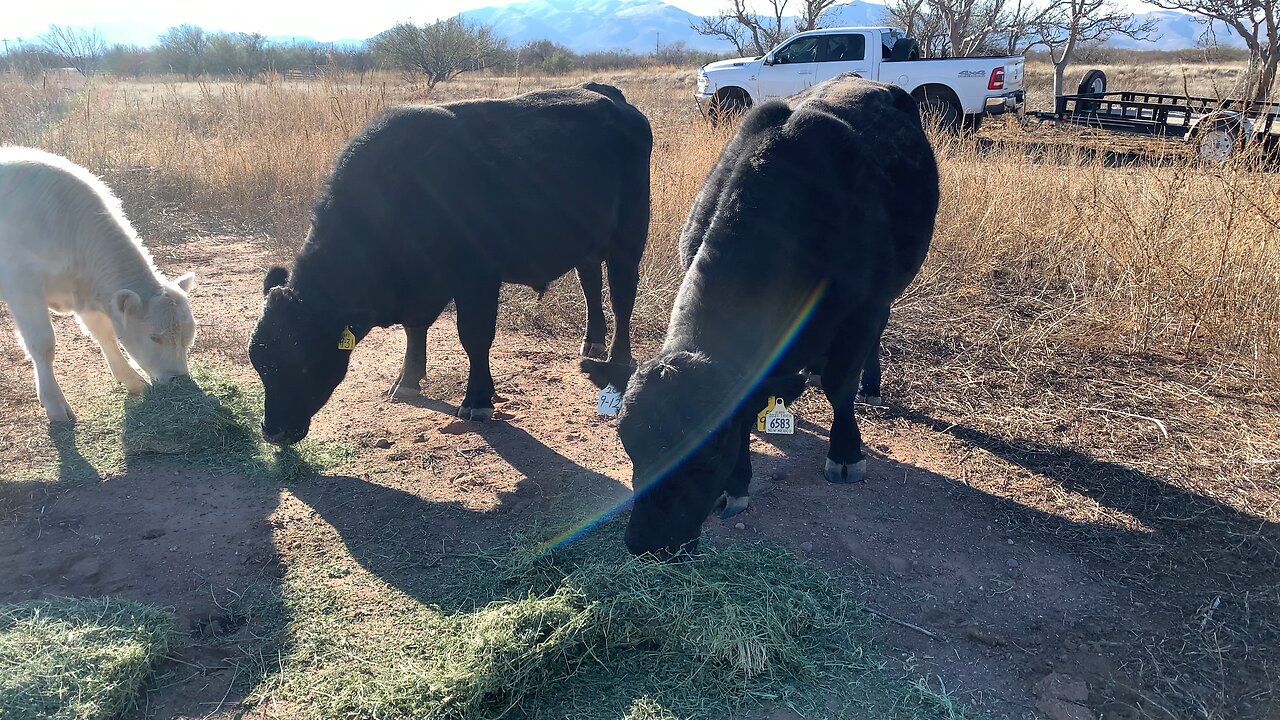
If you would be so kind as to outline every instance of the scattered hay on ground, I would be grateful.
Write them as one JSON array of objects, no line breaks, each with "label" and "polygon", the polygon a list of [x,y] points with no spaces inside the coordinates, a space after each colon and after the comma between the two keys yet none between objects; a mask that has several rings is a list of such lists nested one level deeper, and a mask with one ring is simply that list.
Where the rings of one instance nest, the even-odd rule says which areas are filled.
[{"label": "scattered hay on ground", "polygon": [[52,720],[94,720],[112,718],[131,707],[156,658],[166,653],[173,618],[167,613],[145,605],[114,598],[60,598],[0,606],[0,720],[29,720],[36,717]]},{"label": "scattered hay on ground", "polygon": [[[460,572],[430,593],[439,597],[411,597],[382,586],[380,579],[362,572],[343,573],[341,582],[295,575],[286,583],[293,619],[288,632],[293,651],[281,676],[262,694],[314,717],[519,718],[724,718],[756,706],[797,708],[807,717],[920,718],[951,717],[937,695],[886,673],[875,657],[867,632],[871,622],[852,596],[846,580],[833,577],[772,544],[739,543],[682,564],[657,564],[625,557],[570,552],[547,555],[528,551],[474,556],[471,571]],[[600,548],[620,548],[619,538],[592,536],[590,545]]]},{"label": "scattered hay on ground", "polygon": [[[259,430],[262,404],[261,389],[234,380],[210,363],[193,363],[191,377],[148,388],[141,396],[131,396],[119,388],[98,400],[89,418],[74,429],[62,429],[52,439],[60,457],[59,477],[63,480],[69,467],[74,475],[98,476],[124,470],[133,462],[147,458],[168,457],[205,468],[241,473],[247,476],[289,482],[338,465],[354,456],[354,450],[347,445],[329,441],[307,440],[283,451],[262,441]],[[83,462],[67,463],[68,457],[78,453]]]}]

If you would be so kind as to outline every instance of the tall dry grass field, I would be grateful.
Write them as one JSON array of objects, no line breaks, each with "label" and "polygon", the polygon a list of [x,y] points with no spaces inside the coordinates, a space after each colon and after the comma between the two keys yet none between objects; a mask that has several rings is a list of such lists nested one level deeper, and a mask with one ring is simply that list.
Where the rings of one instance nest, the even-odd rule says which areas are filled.
[{"label": "tall dry grass field", "polygon": [[[1042,300],[1056,308],[1046,334],[1074,334],[1083,346],[1207,354],[1243,363],[1261,374],[1272,369],[1280,340],[1280,255],[1276,247],[1280,215],[1280,185],[1273,176],[1231,167],[1209,171],[1190,166],[1109,169],[1064,153],[1048,162],[1027,160],[1017,150],[977,152],[972,144],[938,140],[944,198],[930,261],[912,294],[964,298],[984,289]],[[587,78],[481,78],[442,85],[434,98],[390,78],[335,77],[301,84],[270,78],[263,82],[95,82],[70,98],[22,82],[0,102],[0,139],[37,144],[67,156],[106,176],[153,236],[176,242],[195,232],[265,233],[284,249],[293,247],[305,236],[309,208],[336,151],[379,109],[402,102],[504,96],[525,90],[580,81]],[[652,231],[639,308],[642,333],[660,334],[680,274],[673,246],[693,195],[729,135],[700,121],[690,99],[689,73],[631,73],[593,78],[618,84],[655,124]],[[559,315],[576,326],[578,304],[573,283],[565,281],[538,306],[517,304],[517,316],[554,326]],[[1169,82],[1150,72],[1141,82]]]}]

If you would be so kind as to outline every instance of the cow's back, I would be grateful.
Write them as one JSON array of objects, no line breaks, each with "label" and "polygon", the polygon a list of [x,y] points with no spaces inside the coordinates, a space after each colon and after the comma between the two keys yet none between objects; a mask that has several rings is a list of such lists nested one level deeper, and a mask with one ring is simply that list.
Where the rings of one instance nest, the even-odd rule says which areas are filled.
[{"label": "cow's back", "polygon": [[340,263],[353,272],[404,283],[458,283],[478,272],[497,272],[504,281],[542,287],[592,255],[601,259],[616,230],[623,206],[642,188],[647,199],[648,159],[652,140],[647,121],[633,108],[598,92],[580,87],[526,94],[505,100],[472,100],[433,106],[406,106],[385,111],[343,150],[336,162],[327,187],[315,209],[310,245],[342,246]]},{"label": "cow's back", "polygon": [[937,207],[938,181],[933,154],[909,95],[904,102],[890,87],[855,79],[821,85],[802,98],[760,105],[747,115],[701,190],[682,233],[681,251],[690,270],[676,301],[677,336],[668,336],[673,347],[696,335],[696,344],[721,344],[716,353],[733,354],[744,338],[759,336],[763,327],[791,325],[796,307],[805,307],[805,330],[794,335],[788,330],[790,352],[799,360],[823,352],[835,328],[852,313],[889,306],[916,274],[928,248]]},{"label": "cow's back", "polygon": [[83,168],[62,157],[31,148],[0,147],[0,257],[4,258],[0,274],[0,282],[23,280],[42,283],[95,270],[86,264],[86,258],[107,259],[123,254],[130,257],[145,254],[123,212],[120,202],[98,178]]}]

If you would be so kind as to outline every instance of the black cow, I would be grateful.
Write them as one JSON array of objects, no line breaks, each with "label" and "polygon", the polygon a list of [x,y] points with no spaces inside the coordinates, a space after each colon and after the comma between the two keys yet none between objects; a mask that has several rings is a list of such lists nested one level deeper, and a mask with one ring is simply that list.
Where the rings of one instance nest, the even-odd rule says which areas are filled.
[{"label": "black cow", "polygon": [[612,86],[589,84],[572,88],[534,92],[503,100],[484,100],[393,108],[378,115],[341,151],[314,210],[310,231],[291,272],[276,266],[266,274],[262,315],[250,341],[249,356],[265,387],[264,437],[286,445],[305,437],[312,417],[326,402],[347,371],[351,349],[375,326],[404,325],[409,342],[403,372],[394,389],[416,384],[423,375],[425,332],[452,299],[456,308],[459,337],[470,361],[470,375],[458,417],[483,420],[492,414],[494,388],[488,356],[495,333],[499,288],[504,281],[542,289],[573,268],[579,271],[588,307],[587,350],[604,340],[600,262],[606,262],[616,326],[609,361],[630,363],[630,321],[649,222],[649,174],[652,133],[647,119]]},{"label": "black cow", "polygon": [[891,305],[920,269],[930,243],[940,195],[935,157],[921,126],[915,101],[899,88],[845,76],[820,84],[789,101],[762,104],[746,115],[697,195],[681,236],[682,259],[686,268],[662,351],[633,372],[616,364],[584,360],[581,366],[597,385],[625,386],[617,429],[633,464],[634,503],[625,540],[632,553],[666,556],[695,551],[701,525],[721,498],[731,510],[745,508],[750,477],[749,434],[770,394],[792,400],[803,391],[803,369],[820,367],[822,386],[835,412],[824,476],[833,483],[862,481],[867,467],[853,410],[859,377],[886,324]]}]

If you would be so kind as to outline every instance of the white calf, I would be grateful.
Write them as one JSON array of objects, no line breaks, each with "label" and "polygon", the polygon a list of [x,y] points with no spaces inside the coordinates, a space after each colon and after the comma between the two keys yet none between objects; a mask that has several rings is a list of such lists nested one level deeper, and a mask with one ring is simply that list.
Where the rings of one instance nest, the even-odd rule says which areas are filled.
[{"label": "white calf", "polygon": [[75,314],[84,330],[98,342],[112,375],[134,394],[145,389],[146,382],[121,352],[120,344],[154,382],[161,383],[188,373],[187,354],[194,340],[195,324],[186,296],[196,285],[191,272],[170,283],[157,269],[123,213],[119,199],[92,173],[64,158],[35,149],[0,146],[0,301],[7,303],[23,345],[34,364],[38,397],[51,422],[72,422],[76,419],[53,375],[54,337],[49,311]]}]

